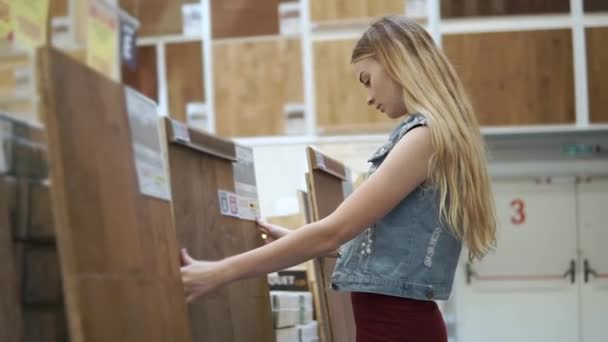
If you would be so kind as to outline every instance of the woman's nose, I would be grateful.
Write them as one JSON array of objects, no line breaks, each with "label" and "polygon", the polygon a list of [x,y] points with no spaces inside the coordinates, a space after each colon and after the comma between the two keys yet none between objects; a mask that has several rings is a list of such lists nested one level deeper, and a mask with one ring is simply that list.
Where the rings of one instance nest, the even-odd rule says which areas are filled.
[{"label": "woman's nose", "polygon": [[369,105],[373,105],[374,103],[374,98],[370,96],[368,96],[367,100],[367,104]]}]

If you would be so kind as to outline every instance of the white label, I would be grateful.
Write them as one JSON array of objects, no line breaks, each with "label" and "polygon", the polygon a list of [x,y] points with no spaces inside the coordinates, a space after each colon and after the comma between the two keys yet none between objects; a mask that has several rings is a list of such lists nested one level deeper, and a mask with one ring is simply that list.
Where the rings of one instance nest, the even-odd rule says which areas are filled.
[{"label": "white label", "polygon": [[218,192],[220,211],[222,215],[230,216],[239,218],[239,196],[234,193],[226,191],[220,190]]},{"label": "white label", "polygon": [[192,4],[186,4],[182,5],[183,23],[183,34],[187,36],[202,36],[202,8],[201,4],[194,3]]},{"label": "white label", "polygon": [[184,124],[183,123],[178,121],[172,120],[172,127],[175,139],[184,142],[190,143],[191,141],[189,134],[188,127]]},{"label": "white label", "polygon": [[238,195],[239,218],[247,220],[255,220],[259,215],[258,195],[255,174],[253,148],[236,145],[236,154],[237,162],[233,164],[236,195]]},{"label": "white label", "polygon": [[166,200],[170,200],[171,198],[168,175],[166,165],[166,161],[162,152],[160,128],[157,107],[155,103],[136,91],[127,87],[125,91],[131,136],[139,187],[140,192],[145,195]]},{"label": "white label", "polygon": [[323,155],[322,155],[319,153],[315,152],[316,164],[317,162],[318,167],[322,169],[326,169],[325,161]]}]

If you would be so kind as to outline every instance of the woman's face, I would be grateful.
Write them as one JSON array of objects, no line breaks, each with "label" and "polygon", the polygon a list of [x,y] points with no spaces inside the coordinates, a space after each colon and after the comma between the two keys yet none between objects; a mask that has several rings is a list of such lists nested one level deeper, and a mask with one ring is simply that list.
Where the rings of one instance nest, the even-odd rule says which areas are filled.
[{"label": "woman's face", "polygon": [[396,81],[391,78],[381,64],[373,58],[365,58],[353,64],[354,69],[356,76],[367,91],[368,95],[367,100],[367,104],[377,109],[391,118],[397,118],[406,114],[407,110],[403,98],[403,89]]}]

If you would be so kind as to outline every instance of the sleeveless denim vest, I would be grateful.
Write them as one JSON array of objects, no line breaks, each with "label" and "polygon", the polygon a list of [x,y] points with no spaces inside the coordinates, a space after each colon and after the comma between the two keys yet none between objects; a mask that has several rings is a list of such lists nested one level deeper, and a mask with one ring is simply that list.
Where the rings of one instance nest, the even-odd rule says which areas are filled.
[{"label": "sleeveless denim vest", "polygon": [[[368,292],[424,300],[447,300],[450,294],[461,249],[461,241],[440,223],[438,207],[438,191],[433,187],[423,184],[409,194],[392,210],[380,220],[340,248],[340,252],[332,278],[332,288],[336,290],[359,292]],[[370,175],[379,167],[395,145],[407,132],[416,127],[428,125],[426,118],[421,114],[416,113],[408,116],[391,134],[388,142],[376,151],[368,161],[371,165],[368,175]]]}]

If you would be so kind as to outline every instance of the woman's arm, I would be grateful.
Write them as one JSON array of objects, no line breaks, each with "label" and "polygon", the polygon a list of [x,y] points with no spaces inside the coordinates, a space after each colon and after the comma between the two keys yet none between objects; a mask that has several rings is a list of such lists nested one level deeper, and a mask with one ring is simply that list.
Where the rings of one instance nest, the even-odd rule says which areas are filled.
[{"label": "woman's arm", "polygon": [[223,284],[237,280],[258,276],[290,267],[316,257],[323,256],[335,250],[388,213],[405,197],[426,180],[429,172],[428,166],[432,151],[430,130],[425,127],[419,127],[406,134],[396,145],[383,163],[370,178],[340,205],[334,212],[324,219],[301,227],[272,243],[244,253],[230,257],[215,263],[209,262],[198,262],[184,255],[186,266],[182,268],[182,277],[189,299],[193,298]]}]

